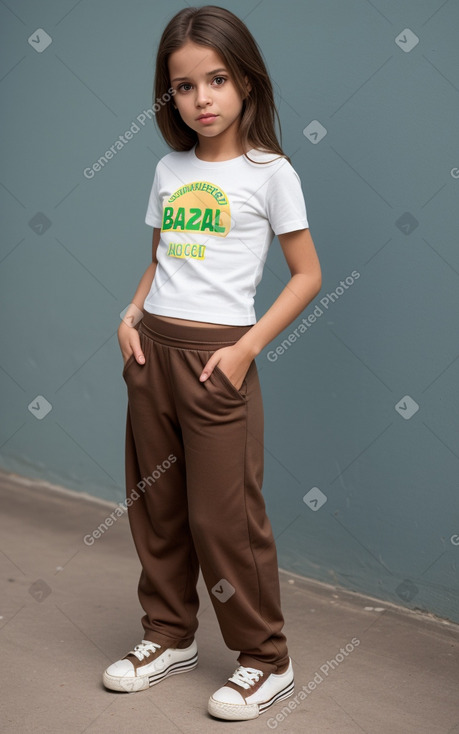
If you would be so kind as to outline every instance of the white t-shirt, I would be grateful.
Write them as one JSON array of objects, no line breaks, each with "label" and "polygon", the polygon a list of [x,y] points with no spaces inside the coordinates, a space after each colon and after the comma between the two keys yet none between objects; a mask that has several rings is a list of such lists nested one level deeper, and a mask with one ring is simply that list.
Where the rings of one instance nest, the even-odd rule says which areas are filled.
[{"label": "white t-shirt", "polygon": [[161,237],[157,250],[157,267],[151,288],[144,302],[144,310],[154,314],[228,325],[251,325],[255,323],[254,296],[261,278],[269,247],[275,235],[309,227],[304,199],[298,174],[285,158],[253,149],[248,154],[252,159],[269,163],[251,163],[244,155],[225,161],[214,162],[199,160],[193,148],[185,152],[170,152],[158,162],[149,199],[145,222],[161,230]]}]

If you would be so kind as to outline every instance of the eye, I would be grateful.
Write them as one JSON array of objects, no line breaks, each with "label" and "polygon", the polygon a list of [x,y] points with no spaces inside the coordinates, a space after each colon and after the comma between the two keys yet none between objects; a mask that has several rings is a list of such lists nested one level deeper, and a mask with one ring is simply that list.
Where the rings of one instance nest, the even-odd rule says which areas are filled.
[{"label": "eye", "polygon": [[189,83],[183,83],[179,85],[178,85],[177,89],[178,91],[182,91],[185,92],[190,90],[187,88],[191,88],[192,85]]},{"label": "eye", "polygon": [[214,78],[214,82],[218,85],[216,86],[221,86],[225,83],[226,79],[226,78],[222,76],[218,76]]}]

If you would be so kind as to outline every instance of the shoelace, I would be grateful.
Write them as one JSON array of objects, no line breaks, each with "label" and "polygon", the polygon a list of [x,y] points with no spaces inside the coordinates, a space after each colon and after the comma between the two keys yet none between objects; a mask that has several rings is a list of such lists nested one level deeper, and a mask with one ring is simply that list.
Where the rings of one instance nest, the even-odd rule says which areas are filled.
[{"label": "shoelace", "polygon": [[142,641],[141,643],[135,646],[134,650],[129,653],[135,655],[141,662],[144,658],[149,657],[150,653],[155,652],[155,649],[159,649],[161,646],[157,643],[146,641]]},{"label": "shoelace", "polygon": [[229,679],[231,681],[235,683],[243,688],[247,690],[257,682],[263,674],[263,672],[257,669],[240,666]]}]

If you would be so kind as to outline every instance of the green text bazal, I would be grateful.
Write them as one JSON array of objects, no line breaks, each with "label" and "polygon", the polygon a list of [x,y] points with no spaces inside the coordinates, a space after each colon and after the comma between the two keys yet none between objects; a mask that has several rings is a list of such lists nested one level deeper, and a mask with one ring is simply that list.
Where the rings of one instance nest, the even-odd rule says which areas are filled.
[{"label": "green text bazal", "polygon": [[220,225],[220,215],[221,213],[219,209],[214,210],[210,208],[203,209],[197,208],[191,208],[187,210],[183,207],[179,207],[175,212],[173,207],[165,207],[163,212],[162,231],[168,230],[195,231],[204,231],[220,233],[225,233],[225,227]]}]

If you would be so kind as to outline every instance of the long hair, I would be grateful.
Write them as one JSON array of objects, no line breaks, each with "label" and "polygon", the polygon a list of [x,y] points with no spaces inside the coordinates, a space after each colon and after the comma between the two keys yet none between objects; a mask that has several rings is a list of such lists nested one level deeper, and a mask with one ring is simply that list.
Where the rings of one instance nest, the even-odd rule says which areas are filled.
[{"label": "long hair", "polygon": [[[214,49],[222,58],[243,100],[239,130],[239,140],[245,153],[248,148],[257,148],[289,159],[283,151],[276,135],[275,125],[276,119],[281,139],[281,128],[279,116],[275,105],[272,84],[259,47],[245,24],[231,12],[218,6],[209,5],[198,7],[188,7],[178,12],[168,23],[162,34],[157,52],[154,91],[156,100],[167,99],[171,87],[168,66],[169,56],[180,48],[188,41]],[[198,134],[184,123],[178,111],[169,103],[160,105],[155,117],[159,129],[166,143],[175,151],[188,151],[198,142]],[[252,89],[247,94],[246,75]]]}]

